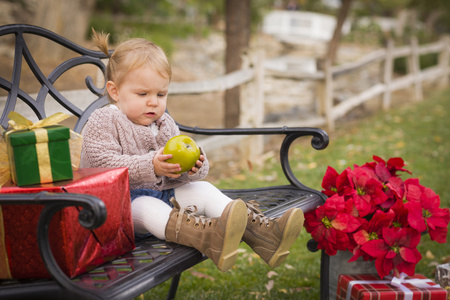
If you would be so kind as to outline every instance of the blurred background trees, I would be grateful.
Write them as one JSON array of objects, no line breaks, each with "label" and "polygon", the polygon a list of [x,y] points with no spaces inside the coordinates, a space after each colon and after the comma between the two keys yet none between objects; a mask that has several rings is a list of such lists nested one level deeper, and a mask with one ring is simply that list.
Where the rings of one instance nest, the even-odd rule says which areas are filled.
[{"label": "blurred background trees", "polygon": [[[289,3],[294,3],[297,10],[318,12],[337,16],[342,3],[352,2],[352,7],[346,17],[352,19],[354,29],[364,30],[373,29],[378,25],[374,22],[362,24],[358,21],[362,18],[389,17],[397,19],[397,28],[390,34],[398,39],[406,39],[411,34],[418,34],[424,38],[432,39],[435,35],[450,32],[450,1],[446,0],[296,0],[174,0],[75,0],[68,1],[52,0],[0,0],[0,25],[11,23],[29,23],[44,27],[77,42],[89,37],[91,27],[111,33],[114,43],[130,37],[141,36],[151,38],[161,45],[170,53],[173,49],[171,42],[174,38],[183,38],[194,35],[202,37],[213,31],[218,31],[230,36],[235,35],[250,36],[242,40],[251,40],[251,36],[257,33],[265,12],[275,9],[286,9]],[[235,38],[227,38],[227,42],[234,43]],[[231,30],[230,26],[240,30]]]},{"label": "blurred background trees", "polygon": [[[243,55],[252,46],[252,42],[259,32],[265,13],[275,9],[288,9],[317,12],[337,16],[339,25],[346,19],[352,19],[352,32],[347,36],[341,37],[338,31],[329,45],[328,57],[333,57],[341,40],[357,43],[366,43],[366,37],[378,39],[379,46],[384,46],[388,37],[394,37],[397,43],[408,43],[412,35],[417,36],[420,42],[430,42],[442,34],[450,33],[450,0],[444,0],[277,0],[73,0],[69,1],[51,0],[0,0],[0,25],[14,23],[28,23],[44,27],[81,44],[89,40],[92,27],[99,31],[110,32],[113,44],[132,37],[142,37],[150,39],[165,49],[169,56],[174,52],[174,40],[191,37],[204,38],[213,32],[222,34],[225,41],[224,70],[230,72],[241,68]],[[238,125],[239,107],[239,89],[226,91],[225,105],[227,128]],[[389,18],[396,20],[395,27],[391,31],[382,30],[380,23],[376,18]]]}]

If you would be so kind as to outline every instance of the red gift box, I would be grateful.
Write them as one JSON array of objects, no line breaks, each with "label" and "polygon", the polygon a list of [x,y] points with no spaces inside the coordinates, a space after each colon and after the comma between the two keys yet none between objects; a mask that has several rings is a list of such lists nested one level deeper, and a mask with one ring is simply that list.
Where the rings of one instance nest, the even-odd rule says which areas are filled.
[{"label": "red gift box", "polygon": [[[43,191],[88,194],[95,196],[102,200],[105,204],[107,212],[107,218],[104,224],[95,230],[88,230],[81,226],[78,221],[79,211],[77,207],[64,208],[55,215],[50,224],[49,233],[51,247],[56,260],[63,271],[71,278],[88,271],[123,254],[133,250],[135,246],[131,212],[131,207],[127,168],[88,168],[75,170],[73,180],[63,181],[24,187],[19,187],[6,184],[1,188],[0,193],[37,193]],[[0,278],[50,278],[39,253],[36,234],[38,219],[43,206],[37,205],[2,205],[0,209],[0,268]]]},{"label": "red gift box", "polygon": [[434,283],[433,281],[419,274],[405,278],[398,287],[391,284],[392,277],[386,277],[381,280],[379,276],[372,274],[363,274],[353,275],[343,274],[339,276],[337,294],[337,300],[369,300],[425,300],[429,299],[438,300],[447,300],[447,291]]}]

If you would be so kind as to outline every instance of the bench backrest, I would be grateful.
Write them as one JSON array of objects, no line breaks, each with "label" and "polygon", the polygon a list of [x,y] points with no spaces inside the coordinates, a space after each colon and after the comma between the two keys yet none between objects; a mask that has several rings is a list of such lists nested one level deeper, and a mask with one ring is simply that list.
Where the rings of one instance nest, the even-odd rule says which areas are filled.
[{"label": "bench backrest", "polygon": [[[7,35],[13,36],[15,45],[12,74],[7,75],[11,78],[3,78],[0,71],[0,88],[7,92],[6,100],[3,110],[1,100],[2,95],[0,92],[0,124],[5,130],[8,126],[8,115],[10,111],[22,112],[17,107],[18,99],[31,109],[38,119],[42,119],[50,115],[49,106],[53,112],[68,110],[67,112],[74,115],[77,119],[72,129],[76,132],[80,133],[91,113],[96,109],[110,103],[105,93],[105,80],[106,66],[104,60],[108,58],[103,52],[87,49],[49,30],[34,25],[18,24],[0,26],[0,42]],[[63,75],[76,67],[83,65],[91,65],[99,71],[94,74],[98,77],[95,82],[102,82],[102,87],[96,86],[91,76],[86,75],[85,82],[89,96],[88,101],[79,101],[80,96],[73,99],[64,96],[65,92],[55,87],[55,82]],[[64,48],[74,55],[69,58],[62,59],[59,65],[47,76],[42,72],[45,62],[40,64],[36,61],[35,57],[29,47],[29,38],[34,35],[59,44],[51,46],[59,46]],[[259,130],[252,128],[248,129],[236,128],[215,129],[186,126],[177,122],[181,131],[196,134],[207,135],[252,134]],[[40,86],[38,94],[30,94],[20,88],[21,81],[25,80],[21,70],[25,61]],[[53,48],[48,50],[48,55],[52,55]],[[55,108],[54,104],[61,105]]]},{"label": "bench backrest", "polygon": [[[104,95],[105,87],[97,87],[90,76],[85,78],[86,86],[97,98],[85,108],[81,108],[61,94],[61,92],[53,85],[61,76],[69,70],[77,66],[87,64],[95,66],[100,70],[99,74],[105,74],[106,67],[102,60],[107,57],[103,52],[86,49],[46,29],[29,25],[14,24],[0,27],[0,38],[6,35],[15,35],[15,48],[12,74],[10,79],[0,77],[0,88],[4,90],[8,93],[6,100],[0,119],[0,124],[5,130],[8,126],[8,112],[15,110],[18,99],[22,100],[36,115],[40,119],[47,117],[46,107],[45,103],[49,94],[58,103],[68,111],[78,118],[73,131],[80,132],[83,126],[92,112],[99,107],[103,106],[108,103],[108,98]],[[44,75],[33,54],[29,49],[27,39],[28,35],[38,35],[54,42],[72,51],[74,56],[62,62],[47,76]],[[33,97],[20,88],[22,68],[25,61],[34,75],[39,82],[41,86],[36,96]]]}]

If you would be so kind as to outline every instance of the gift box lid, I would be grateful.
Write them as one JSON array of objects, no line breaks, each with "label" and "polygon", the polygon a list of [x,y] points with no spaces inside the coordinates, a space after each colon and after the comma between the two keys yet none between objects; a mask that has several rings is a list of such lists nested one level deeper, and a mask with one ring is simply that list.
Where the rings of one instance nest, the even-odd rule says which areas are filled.
[{"label": "gift box lid", "polygon": [[[31,144],[36,144],[37,142],[36,135],[34,130],[19,130],[17,131],[9,132],[5,132],[5,135],[11,146],[16,147],[14,146],[19,146]],[[66,140],[70,139],[70,131],[68,127],[56,125],[54,126],[44,127],[45,130],[47,130],[48,139],[49,143],[51,141]]]}]

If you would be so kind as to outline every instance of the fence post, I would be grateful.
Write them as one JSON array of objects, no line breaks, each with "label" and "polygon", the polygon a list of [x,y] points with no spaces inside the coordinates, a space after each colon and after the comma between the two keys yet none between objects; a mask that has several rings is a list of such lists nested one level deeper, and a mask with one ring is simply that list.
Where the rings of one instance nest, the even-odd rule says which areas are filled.
[{"label": "fence post", "polygon": [[422,84],[420,74],[420,57],[418,53],[418,40],[415,36],[411,38],[410,48],[411,46],[411,54],[409,58],[409,69],[410,73],[413,77],[413,79],[414,97],[415,101],[419,101],[423,100]]},{"label": "fence post", "polygon": [[327,58],[324,63],[324,100],[324,107],[326,120],[328,127],[330,131],[334,131],[335,127],[335,122],[333,114],[333,101],[334,97],[333,93],[334,87],[332,70],[331,61]]},{"label": "fence post", "polygon": [[389,109],[391,101],[391,86],[393,70],[393,58],[394,40],[390,37],[387,42],[386,54],[385,58],[384,67],[383,82],[385,86],[385,90],[383,94],[383,98],[382,107],[385,112]]},{"label": "fence post", "polygon": [[438,84],[440,88],[446,88],[449,84],[449,71],[450,53],[449,49],[450,45],[450,35],[446,35],[441,38],[442,48],[441,52],[439,53],[438,64],[440,68],[442,71],[442,76]]},{"label": "fence post", "polygon": [[[263,127],[264,117],[264,55],[263,51],[258,51],[250,56],[249,54],[247,64],[244,68],[254,68],[254,79],[251,81],[243,85],[241,101],[241,110],[240,123],[242,127]],[[264,137],[261,135],[253,135],[247,137],[241,141],[240,145],[241,159],[240,163],[244,166],[261,156],[264,149]]]}]

